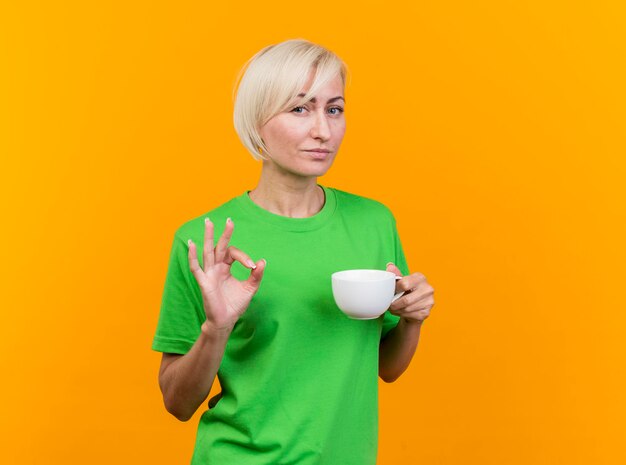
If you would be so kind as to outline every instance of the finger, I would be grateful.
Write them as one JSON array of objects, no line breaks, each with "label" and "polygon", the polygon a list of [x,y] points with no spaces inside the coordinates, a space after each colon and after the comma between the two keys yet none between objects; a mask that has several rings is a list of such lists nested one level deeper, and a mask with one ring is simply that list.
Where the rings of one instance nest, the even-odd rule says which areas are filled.
[{"label": "finger", "polygon": [[403,276],[401,271],[396,265],[391,262],[388,262],[386,266],[386,270],[391,272],[397,275],[398,276]]},{"label": "finger", "polygon": [[[396,280],[394,294],[398,294],[400,292],[406,290],[402,288],[402,286],[398,283],[400,282],[402,277],[402,273],[400,269],[394,264],[392,262],[388,262],[386,266],[386,271],[394,273],[396,276]],[[392,303],[400,299],[401,296],[397,297],[399,298],[394,297],[395,300],[392,300]]]},{"label": "finger", "polygon": [[268,262],[264,259],[260,259],[256,264],[256,268],[252,270],[248,279],[244,281],[244,285],[250,289],[254,292],[258,290],[261,281],[263,277],[264,271]]},{"label": "finger", "polygon": [[203,260],[204,267],[205,271],[208,267],[214,266],[214,226],[209,218],[205,218],[205,232],[204,237]]},{"label": "finger", "polygon": [[239,249],[233,246],[229,246],[226,251],[226,255],[223,262],[230,266],[234,261],[238,261],[243,265],[248,268],[254,268],[257,266],[246,253]]},{"label": "finger", "polygon": [[188,258],[190,269],[195,278],[199,283],[203,272],[199,265],[197,255],[197,251],[195,243],[190,239],[188,241],[189,248],[188,249]]},{"label": "finger", "polygon": [[430,314],[428,310],[421,310],[419,311],[406,313],[404,312],[391,312],[395,315],[403,319],[414,321],[424,322],[428,318]]},{"label": "finger", "polygon": [[433,288],[427,283],[424,276],[420,273],[417,272],[412,274],[405,276],[400,280],[396,284],[396,292],[401,291],[405,291],[406,294],[412,293],[415,294],[419,293],[421,297],[422,296],[428,293],[429,289],[432,293]]},{"label": "finger", "polygon": [[408,302],[407,301],[408,294],[404,294],[404,295],[400,297],[391,303],[389,307],[389,310],[393,310],[395,311],[403,309],[407,306]]},{"label": "finger", "polygon": [[434,305],[434,299],[430,298],[426,298],[428,299],[421,300],[413,304],[408,306],[405,310],[407,312],[414,312],[424,310],[430,310]]},{"label": "finger", "polygon": [[396,315],[402,317],[400,318],[405,318],[413,320],[417,320],[422,321],[429,317],[430,313],[430,309],[428,308],[423,308],[425,309],[421,309],[409,312],[401,312],[403,313]]},{"label": "finger", "polygon": [[234,224],[229,216],[226,221],[226,225],[222,234],[217,244],[215,252],[215,263],[219,263],[223,262],[226,256],[226,251],[234,229]]},{"label": "finger", "polygon": [[434,305],[434,298],[431,296],[412,302],[406,306],[398,308],[391,309],[399,315],[406,315],[406,314],[424,310],[430,310]]},{"label": "finger", "polygon": [[394,309],[401,308],[405,306],[414,299],[414,295],[413,295],[407,299],[410,294],[414,294],[415,288],[410,288],[408,277],[404,277],[399,279],[397,278],[395,292],[396,295],[401,294],[396,299],[395,295],[391,303],[390,308],[393,307]]},{"label": "finger", "polygon": [[411,290],[407,290],[403,296],[392,302],[389,308],[396,310],[405,309],[412,305],[416,304],[421,302],[425,295],[420,295],[415,292]]}]

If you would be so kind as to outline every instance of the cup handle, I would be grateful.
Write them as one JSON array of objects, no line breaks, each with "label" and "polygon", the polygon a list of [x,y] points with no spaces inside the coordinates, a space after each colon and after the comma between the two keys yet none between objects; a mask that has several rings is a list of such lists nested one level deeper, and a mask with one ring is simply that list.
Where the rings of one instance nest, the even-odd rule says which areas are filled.
[{"label": "cup handle", "polygon": [[[406,291],[402,291],[394,295],[394,296],[391,302],[392,303],[394,302],[405,294]],[[399,276],[397,276],[395,277],[396,281],[401,279],[403,277]]]}]

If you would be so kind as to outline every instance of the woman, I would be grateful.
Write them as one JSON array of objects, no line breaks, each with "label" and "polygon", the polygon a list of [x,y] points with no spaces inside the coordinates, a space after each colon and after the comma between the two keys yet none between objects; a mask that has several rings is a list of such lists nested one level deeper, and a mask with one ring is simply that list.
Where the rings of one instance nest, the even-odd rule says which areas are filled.
[{"label": "woman", "polygon": [[[188,420],[207,397],[216,375],[221,383],[221,394],[210,400],[198,427],[192,464],[301,464],[364,465],[376,462],[378,422],[378,375],[387,382],[394,381],[408,366],[418,343],[421,325],[433,305],[433,289],[419,272],[410,275],[391,210],[377,201],[318,184],[317,177],[325,174],[333,163],[345,133],[344,98],[346,66],[334,53],[305,40],[290,40],[261,50],[243,68],[235,101],[234,126],[245,147],[263,164],[257,187],[182,225],[175,234],[153,349],[164,353],[158,378],[167,410],[182,422]],[[387,270],[404,277],[397,281],[396,291],[409,291],[378,319],[363,321],[349,319],[337,308],[332,295],[330,275],[337,270],[362,268],[379,269],[387,264]],[[196,243],[204,242],[200,258]]]}]

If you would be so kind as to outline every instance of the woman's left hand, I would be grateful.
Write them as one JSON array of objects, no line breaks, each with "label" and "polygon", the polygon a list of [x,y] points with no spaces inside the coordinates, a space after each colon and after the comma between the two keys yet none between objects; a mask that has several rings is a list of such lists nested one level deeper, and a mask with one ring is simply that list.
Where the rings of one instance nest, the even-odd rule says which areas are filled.
[{"label": "woman's left hand", "polygon": [[389,308],[390,313],[402,317],[410,323],[421,323],[430,315],[430,311],[434,304],[434,290],[428,283],[424,275],[418,272],[406,276],[402,276],[402,272],[392,263],[387,263],[387,270],[403,278],[397,281],[395,293],[406,291],[404,295],[391,304]]}]

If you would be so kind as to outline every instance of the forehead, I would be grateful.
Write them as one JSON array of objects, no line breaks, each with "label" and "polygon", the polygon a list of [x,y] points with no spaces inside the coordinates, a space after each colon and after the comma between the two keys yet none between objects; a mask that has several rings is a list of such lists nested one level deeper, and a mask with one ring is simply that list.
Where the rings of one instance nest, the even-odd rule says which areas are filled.
[{"label": "forehead", "polygon": [[[308,99],[313,102],[318,100],[325,101],[338,97],[343,97],[344,93],[344,88],[341,76],[337,75],[332,79],[328,81],[318,88],[315,94]],[[310,88],[312,84],[312,80],[313,76],[311,76],[306,84],[298,95],[299,98],[304,97],[306,93]]]}]

